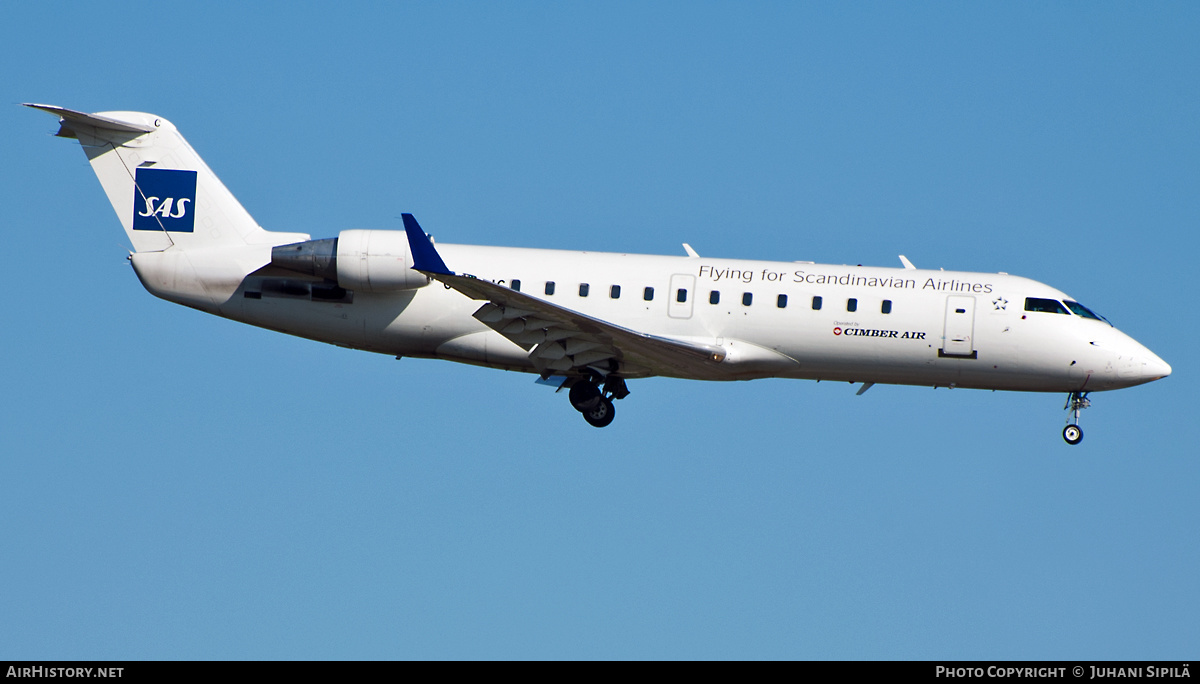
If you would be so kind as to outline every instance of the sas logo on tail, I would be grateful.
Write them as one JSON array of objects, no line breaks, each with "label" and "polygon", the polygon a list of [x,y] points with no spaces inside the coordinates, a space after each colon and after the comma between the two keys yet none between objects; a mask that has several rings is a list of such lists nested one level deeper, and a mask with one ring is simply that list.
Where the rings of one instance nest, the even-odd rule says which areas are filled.
[{"label": "sas logo on tail", "polygon": [[182,232],[193,232],[197,171],[144,168],[137,168],[135,177],[133,230]]}]

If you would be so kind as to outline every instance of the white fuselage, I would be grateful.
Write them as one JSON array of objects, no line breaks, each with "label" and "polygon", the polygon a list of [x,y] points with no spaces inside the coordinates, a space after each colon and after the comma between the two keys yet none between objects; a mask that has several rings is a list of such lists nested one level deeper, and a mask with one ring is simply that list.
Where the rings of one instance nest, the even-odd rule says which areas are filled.
[{"label": "white fuselage", "polygon": [[[622,368],[624,377],[666,375],[711,380],[737,380],[771,377],[1030,391],[1093,391],[1132,386],[1170,374],[1170,367],[1142,345],[1104,321],[1073,314],[1026,310],[1026,298],[1070,301],[1064,293],[1035,281],[1011,275],[779,262],[452,245],[438,245],[438,250],[455,269],[627,328],[662,337],[726,348],[727,359],[701,374],[682,375],[666,369]],[[263,262],[260,249],[240,262],[250,266],[217,276],[205,276],[202,259],[192,259],[197,271],[193,281],[178,278],[178,265],[171,265],[173,286],[156,283],[152,273],[169,252],[136,254],[134,263],[144,283],[155,294],[240,321],[330,343],[392,355],[439,358],[511,370],[537,372],[526,351],[471,316],[483,304],[435,282],[419,288],[377,293],[357,291],[350,301],[323,301],[282,292],[246,295],[276,277],[248,275]]]}]

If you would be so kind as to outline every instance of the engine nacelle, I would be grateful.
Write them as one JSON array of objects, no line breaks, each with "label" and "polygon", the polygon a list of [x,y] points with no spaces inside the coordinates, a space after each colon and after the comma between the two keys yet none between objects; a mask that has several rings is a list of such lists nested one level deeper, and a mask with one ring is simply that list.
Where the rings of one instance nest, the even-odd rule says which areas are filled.
[{"label": "engine nacelle", "polygon": [[406,232],[399,231],[373,230],[348,230],[340,232],[338,237],[279,246],[272,249],[272,265],[292,271],[336,281],[339,287],[347,290],[370,292],[385,292],[413,289],[426,286],[430,279],[413,269]]},{"label": "engine nacelle", "polygon": [[372,230],[347,230],[339,233],[336,250],[336,264],[337,280],[340,287],[351,290],[382,292],[413,289],[425,286],[430,282],[427,277],[411,268],[413,264],[406,232],[399,231]]}]

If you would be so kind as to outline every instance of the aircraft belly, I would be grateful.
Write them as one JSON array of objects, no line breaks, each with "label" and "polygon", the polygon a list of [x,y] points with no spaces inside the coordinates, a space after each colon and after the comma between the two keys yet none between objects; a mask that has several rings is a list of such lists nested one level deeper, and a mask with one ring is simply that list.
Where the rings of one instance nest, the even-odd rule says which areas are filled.
[{"label": "aircraft belly", "polygon": [[518,368],[534,371],[527,352],[507,339],[492,330],[485,330],[465,334],[446,341],[437,346],[433,353],[439,358],[466,363],[504,368]]},{"label": "aircraft belly", "polygon": [[319,303],[298,299],[264,297],[260,299],[244,299],[227,317],[250,324],[314,340],[356,348],[366,348],[363,317],[350,305]]}]

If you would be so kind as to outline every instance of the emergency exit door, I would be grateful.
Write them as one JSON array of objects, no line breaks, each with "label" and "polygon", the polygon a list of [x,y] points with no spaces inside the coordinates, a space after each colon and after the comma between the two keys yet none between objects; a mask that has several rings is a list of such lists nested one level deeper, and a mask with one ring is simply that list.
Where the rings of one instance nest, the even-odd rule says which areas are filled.
[{"label": "emergency exit door", "polygon": [[693,310],[693,291],[695,283],[695,276],[683,274],[671,275],[669,296],[668,315],[673,318],[690,318]]}]

